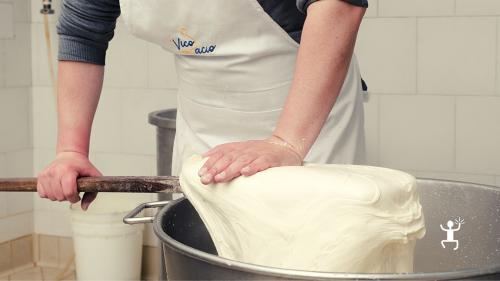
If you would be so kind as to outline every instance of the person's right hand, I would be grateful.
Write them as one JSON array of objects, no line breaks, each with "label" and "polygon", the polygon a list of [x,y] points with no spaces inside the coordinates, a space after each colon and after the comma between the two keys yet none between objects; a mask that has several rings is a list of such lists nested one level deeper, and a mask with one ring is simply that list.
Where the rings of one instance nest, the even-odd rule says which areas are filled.
[{"label": "person's right hand", "polygon": [[85,193],[82,199],[81,199],[77,190],[77,178],[87,176],[98,177],[102,175],[89,160],[86,155],[76,152],[62,152],[57,154],[56,159],[38,175],[37,186],[37,190],[41,198],[47,198],[53,201],[68,201],[72,203],[75,203],[82,200],[81,205],[83,210],[87,210],[90,204],[96,197],[98,193]]}]

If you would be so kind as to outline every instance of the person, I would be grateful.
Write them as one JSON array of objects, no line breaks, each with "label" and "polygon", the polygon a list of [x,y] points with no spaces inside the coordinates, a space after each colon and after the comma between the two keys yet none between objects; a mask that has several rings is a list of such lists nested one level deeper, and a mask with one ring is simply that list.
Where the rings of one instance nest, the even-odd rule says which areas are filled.
[{"label": "person", "polygon": [[446,248],[445,245],[445,243],[455,243],[455,248],[454,246],[453,250],[457,250],[459,246],[459,242],[458,240],[454,238],[454,233],[460,230],[462,222],[463,221],[458,221],[457,224],[458,224],[457,228],[453,228],[454,224],[454,222],[450,220],[448,220],[447,225],[448,228],[444,228],[442,224],[440,224],[441,229],[447,233],[447,237],[446,240],[442,240],[441,242],[442,248]]},{"label": "person", "polygon": [[121,14],[128,29],[136,36],[159,45],[174,55],[179,78],[177,126],[173,157],[173,175],[178,174],[184,158],[196,152],[209,158],[199,172],[200,179],[204,184],[229,181],[240,176],[250,176],[271,167],[302,164],[302,162],[360,164],[364,162],[363,85],[354,51],[358,30],[368,4],[366,0],[146,0],[64,0],[58,25],[59,44],[58,93],[58,124],[57,155],[54,161],[39,174],[37,190],[40,196],[52,200],[76,202],[82,200],[82,208],[86,210],[95,197],[95,193],[84,194],[81,199],[76,189],[76,178],[86,176],[102,176],[89,160],[89,141],[92,123],[102,88],[106,50],[113,35],[117,17]]}]

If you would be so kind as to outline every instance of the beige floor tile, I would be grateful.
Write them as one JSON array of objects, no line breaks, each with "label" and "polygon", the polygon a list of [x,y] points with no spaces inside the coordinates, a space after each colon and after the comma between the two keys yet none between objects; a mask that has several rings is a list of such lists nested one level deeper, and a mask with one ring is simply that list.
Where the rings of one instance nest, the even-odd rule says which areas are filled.
[{"label": "beige floor tile", "polygon": [[71,272],[71,273],[64,277],[62,281],[75,281],[76,279],[76,274],[75,272]]},{"label": "beige floor tile", "polygon": [[[70,262],[74,261],[74,249],[73,242],[72,238],[66,237],[60,237],[59,240],[59,267],[63,268],[64,267]],[[74,268],[74,266],[71,267]]]},{"label": "beige floor tile", "polygon": [[9,281],[9,275],[5,274],[4,275],[0,275],[0,281]]},{"label": "beige floor tile", "polygon": [[12,242],[12,264],[14,268],[16,268],[28,264],[33,263],[33,249],[32,236],[30,235],[28,236],[22,237],[13,241]]},{"label": "beige floor tile", "polygon": [[5,242],[0,244],[0,274],[11,269],[12,268],[11,249],[11,243],[9,242]]},{"label": "beige floor tile", "polygon": [[46,281],[52,280],[56,280],[56,277],[61,273],[62,269],[46,267],[41,267],[43,278]]},{"label": "beige floor tile", "polygon": [[14,280],[19,281],[23,280],[26,281],[39,281],[43,280],[42,276],[42,272],[40,268],[38,267],[33,267],[28,269],[20,271],[15,273],[10,276],[10,280]]},{"label": "beige floor tile", "polygon": [[38,263],[40,259],[39,248],[40,241],[39,240],[40,235],[35,233],[34,235],[33,233],[33,261],[36,265]]},{"label": "beige floor tile", "polygon": [[40,245],[39,243],[40,255],[40,260],[39,262],[41,265],[57,267],[59,263],[59,254],[58,237],[46,235],[40,235],[39,237]]},{"label": "beige floor tile", "polygon": [[[61,268],[57,268],[43,267],[41,268],[42,272],[44,281],[52,281],[60,279],[59,276],[63,273]],[[71,270],[72,271],[65,273],[61,280],[76,280],[75,276],[75,272]]]}]

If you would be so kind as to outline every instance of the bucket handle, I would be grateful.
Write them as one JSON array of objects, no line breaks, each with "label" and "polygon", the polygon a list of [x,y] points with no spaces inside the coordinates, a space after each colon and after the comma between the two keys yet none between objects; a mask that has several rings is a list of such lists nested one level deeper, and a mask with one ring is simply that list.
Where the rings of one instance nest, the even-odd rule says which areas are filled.
[{"label": "bucket handle", "polygon": [[131,225],[136,224],[151,223],[154,221],[154,217],[138,217],[136,216],[144,210],[144,209],[155,208],[160,208],[166,206],[171,201],[159,201],[155,202],[143,203],[134,209],[123,218],[123,223]]}]

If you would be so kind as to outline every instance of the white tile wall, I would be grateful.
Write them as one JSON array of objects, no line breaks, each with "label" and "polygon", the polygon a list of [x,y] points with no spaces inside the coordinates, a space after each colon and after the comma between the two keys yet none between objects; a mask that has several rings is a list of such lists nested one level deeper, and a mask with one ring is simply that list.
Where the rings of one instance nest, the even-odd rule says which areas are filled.
[{"label": "white tile wall", "polygon": [[[1,133],[0,142],[0,177],[19,177],[32,175],[32,139],[30,87],[31,83],[31,41],[30,36],[29,11],[26,0],[2,0],[0,4],[0,129]],[[4,193],[0,195],[0,242],[8,241],[33,232],[33,211],[32,194]]]},{"label": "white tile wall", "polygon": [[0,193],[0,220],[5,217],[6,217],[8,213],[7,208],[7,193]]},{"label": "white tile wall", "polygon": [[14,4],[14,18],[16,22],[31,22],[31,0],[8,0]]},{"label": "white tile wall", "polygon": [[57,123],[56,100],[52,87],[35,87],[32,88],[32,96],[33,126],[33,143],[35,148],[55,148],[57,136]]},{"label": "white tile wall", "polygon": [[94,121],[92,130],[91,147],[91,151],[108,152],[121,152],[122,138],[121,133],[123,120],[122,119],[121,109],[123,101],[123,95],[121,94],[121,90],[111,89],[105,89],[101,95],[99,104]]},{"label": "white tile wall", "polygon": [[155,155],[156,151],[156,135],[154,126],[148,124],[148,113],[167,108],[176,108],[176,95],[174,91],[170,90],[127,90],[122,93],[123,104],[122,105],[122,125],[121,129],[122,135],[123,151],[129,153]]},{"label": "white tile wall", "polygon": [[148,88],[148,43],[135,37],[127,31],[123,24],[118,23],[116,29],[115,36],[110,43],[106,60],[106,65],[105,83],[106,87],[123,88]]},{"label": "white tile wall", "polygon": [[0,219],[0,243],[7,241],[33,233],[33,214],[29,212],[30,213],[23,213],[18,215],[10,216]]},{"label": "white tile wall", "polygon": [[0,177],[7,177],[7,162],[5,153],[0,153]]},{"label": "white tile wall", "polygon": [[493,94],[495,90],[496,68],[495,64],[496,50],[496,18],[455,18],[445,17],[443,18],[422,18],[418,20],[418,88],[420,93],[432,93],[456,95],[461,94],[473,95],[482,94]]},{"label": "white tile wall", "polygon": [[10,88],[8,89],[0,89],[0,127],[2,131],[2,137],[0,137],[0,152],[7,152],[26,148],[31,146],[30,117],[29,113],[30,109],[29,90],[22,88]]},{"label": "white tile wall", "polygon": [[369,7],[366,12],[365,14],[365,18],[367,18],[376,17],[378,14],[378,1],[380,0],[370,0],[369,3]]},{"label": "white tile wall", "polygon": [[380,165],[403,169],[416,170],[449,171],[454,169],[454,153],[455,103],[453,97],[430,96],[395,96],[385,95],[380,97]]},{"label": "white tile wall", "polygon": [[375,19],[365,19],[360,31],[356,52],[359,58],[362,75],[367,81],[370,92],[383,93],[414,93],[416,89],[416,20],[411,18],[377,18]]},{"label": "white tile wall", "polygon": [[395,17],[418,16],[446,16],[453,15],[455,10],[455,0],[379,0],[378,8],[380,17]]},{"label": "white tile wall", "polygon": [[500,1],[494,0],[456,0],[456,11],[457,15],[500,15]]},{"label": "white tile wall", "polygon": [[96,167],[104,174],[108,176],[149,176],[155,174],[155,157],[146,155],[130,154],[119,153],[115,154],[111,153],[91,153],[90,158]]},{"label": "white tile wall", "polygon": [[5,153],[5,159],[6,165],[5,170],[7,177],[31,177],[33,173],[32,165],[33,161],[33,152],[31,148],[26,148],[21,150],[8,152]]},{"label": "white tile wall", "polygon": [[499,95],[500,95],[500,51],[500,18],[497,18],[497,38],[496,45],[497,43],[496,51],[497,49],[496,60],[496,94]]},{"label": "white tile wall", "polygon": [[366,142],[367,164],[377,166],[379,165],[379,96],[370,94],[367,100],[364,104],[365,114],[365,132]]},{"label": "white tile wall", "polygon": [[5,73],[5,86],[10,87],[31,86],[31,48],[30,23],[16,23],[15,28],[15,35],[13,40],[5,40],[5,52],[4,67]]},{"label": "white tile wall", "polygon": [[13,5],[12,3],[4,2],[0,2],[0,39],[9,39],[14,37],[14,10]]},{"label": "white tile wall", "polygon": [[6,53],[4,52],[5,46],[5,40],[0,40],[0,88],[4,88],[5,86],[5,74],[6,76],[5,63],[6,59],[4,54]]},{"label": "white tile wall", "polygon": [[499,147],[500,141],[500,97],[460,97],[457,101],[457,149],[456,153],[457,161],[457,169],[462,172],[468,172],[500,175],[500,151]]},{"label": "white tile wall", "polygon": [[[51,86],[52,82],[50,76],[48,60],[47,44],[46,44],[44,27],[42,23],[32,23],[31,28],[31,34],[32,42],[31,46],[32,56],[32,80],[34,86]],[[57,73],[57,61],[56,63],[57,56],[58,44],[55,23],[49,24],[50,40],[52,48],[52,52],[53,64],[55,73]]]},{"label": "white tile wall", "polygon": [[500,188],[500,177],[496,177],[496,186]]},{"label": "white tile wall", "polygon": [[[34,224],[33,228],[35,233],[42,234],[67,237],[71,236],[72,230],[71,232],[70,216],[69,207],[63,210],[58,211],[53,208],[50,210],[46,210],[38,209],[36,203],[35,205],[34,220]],[[38,199],[34,202],[43,201],[47,201],[45,200]]]},{"label": "white tile wall", "polygon": [[16,215],[24,213],[31,213],[33,210],[33,194],[29,193],[8,193],[6,194],[7,204],[7,215],[11,216],[12,215]]},{"label": "white tile wall", "polygon": [[35,148],[33,150],[33,174],[36,175],[44,169],[54,158],[56,154],[55,152],[55,148],[51,149],[47,149]]}]

